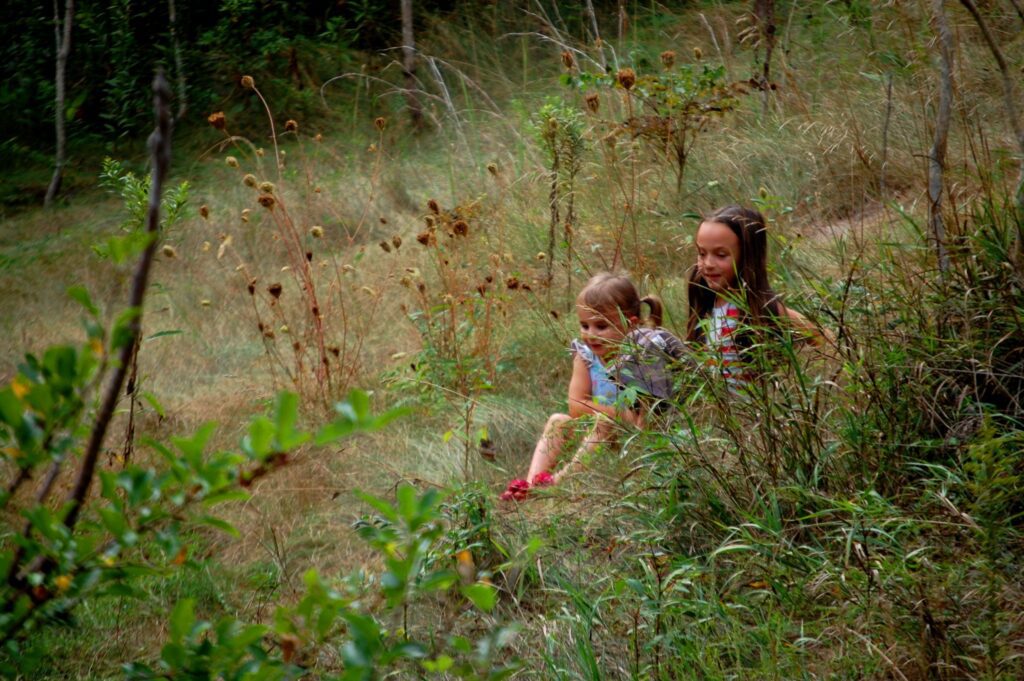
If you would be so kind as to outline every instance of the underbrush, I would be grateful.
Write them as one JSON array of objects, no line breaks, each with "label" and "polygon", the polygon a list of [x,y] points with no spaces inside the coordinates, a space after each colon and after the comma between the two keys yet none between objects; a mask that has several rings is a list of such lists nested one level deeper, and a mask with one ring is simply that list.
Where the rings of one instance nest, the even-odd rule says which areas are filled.
[{"label": "underbrush", "polygon": [[[399,91],[390,82],[360,80],[369,96],[344,141],[316,134],[301,120],[280,121],[287,100],[263,102],[269,130],[254,140],[234,134],[235,114],[216,117],[183,221],[162,235],[139,360],[140,393],[113,422],[135,464],[155,472],[163,463],[155,444],[213,418],[229,432],[208,441],[215,451],[246,435],[241,414],[256,411],[280,388],[298,393],[306,422],[321,422],[353,385],[371,387],[375,404],[407,407],[413,414],[371,437],[337,446],[302,444],[219,514],[238,534],[184,525],[189,554],[160,539],[123,547],[124,580],[139,588],[97,597],[83,576],[63,601],[78,607],[40,620],[41,636],[25,642],[26,660],[51,651],[101,650],[95,666],[73,659],[31,673],[106,677],[125,661],[133,678],[199,675],[490,678],[1018,678],[1024,674],[1021,501],[1024,490],[1024,344],[1019,215],[999,198],[1007,176],[985,170],[1002,139],[987,104],[976,107],[986,124],[955,130],[949,271],[937,272],[917,196],[930,90],[922,18],[903,6],[855,16],[858,3],[827,3],[821,11],[791,15],[778,92],[762,93],[743,80],[758,45],[732,40],[743,13],[733,5],[644,19],[635,52],[628,41],[580,42],[558,17],[539,17],[544,33],[504,36],[508,49],[484,44],[471,25],[441,24],[421,44],[433,74],[421,83],[434,137],[417,138],[387,111]],[[644,292],[663,296],[669,327],[681,332],[694,219],[703,210],[735,201],[755,205],[770,218],[773,270],[791,304],[832,335],[820,350],[782,334],[753,352],[760,376],[742,398],[693,365],[683,370],[677,408],[587,461],[586,471],[520,505],[498,505],[492,486],[523,468],[546,413],[559,409],[568,378],[575,289],[595,270],[629,268]],[[60,319],[24,345],[43,345],[71,333],[58,288],[84,280],[110,319],[128,281],[124,270],[92,258],[91,243],[114,231],[103,206],[86,234],[54,230],[47,217],[20,216],[14,231],[39,240],[5,244],[0,270],[16,310],[3,329],[27,339],[41,319]],[[20,515],[7,506],[4,550],[15,545]],[[113,448],[104,458],[110,475],[123,475],[128,461]],[[678,129],[698,130],[685,150],[672,146]],[[888,20],[903,22],[903,34],[870,31]],[[816,54],[840,40],[851,47],[817,61]],[[86,221],[75,205],[56,215],[70,222]],[[894,84],[892,120],[884,117],[889,77]],[[664,94],[674,87],[693,97],[684,105]],[[715,115],[692,115],[714,95]],[[6,449],[5,471],[22,470]],[[242,82],[256,98],[262,82]]]}]

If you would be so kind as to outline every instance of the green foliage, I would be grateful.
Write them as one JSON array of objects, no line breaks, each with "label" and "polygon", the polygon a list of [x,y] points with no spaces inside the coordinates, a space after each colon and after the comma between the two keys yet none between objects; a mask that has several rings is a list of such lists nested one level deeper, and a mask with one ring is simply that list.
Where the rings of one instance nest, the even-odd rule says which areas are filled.
[{"label": "green foliage", "polygon": [[[454,598],[473,605],[484,616],[494,609],[497,591],[488,581],[466,581],[439,558],[438,551],[444,550],[445,520],[441,493],[431,489],[420,495],[411,485],[398,486],[395,503],[364,493],[361,498],[378,513],[358,521],[356,531],[384,560],[385,570],[374,580],[356,574],[336,586],[311,569],[304,577],[306,592],[297,605],[278,607],[272,625],[245,624],[226,616],[215,624],[197,619],[192,600],[179,601],[169,619],[170,641],[164,646],[156,669],[137,662],[126,666],[127,678],[139,680],[173,677],[272,679],[299,678],[314,672],[318,678],[353,680],[376,679],[388,674],[435,674],[464,679],[497,680],[509,677],[519,666],[500,659],[515,634],[515,628],[490,624],[476,641],[432,625],[425,626],[422,640],[410,628],[410,612],[425,599]],[[342,671],[316,668],[317,650],[335,649],[344,665]],[[367,608],[374,596],[368,585],[375,584],[385,604],[380,613]],[[394,628],[386,622],[401,613],[402,625]]]},{"label": "green foliage", "polygon": [[[63,467],[72,469],[91,423],[93,392],[105,376],[106,357],[115,355],[130,337],[123,331],[137,311],[122,314],[108,334],[99,322],[99,310],[82,287],[69,292],[86,310],[87,341],[80,346],[54,346],[39,356],[27,355],[17,374],[0,393],[0,455],[18,473],[0,501],[11,518],[15,512],[28,520],[23,529],[9,528],[0,547],[0,569],[2,573],[0,631],[3,653],[0,661],[8,672],[34,661],[20,657],[22,639],[89,596],[135,595],[134,582],[145,575],[154,575],[187,559],[189,530],[203,525],[234,534],[235,528],[209,511],[216,504],[248,497],[245,489],[255,480],[288,463],[289,453],[310,440],[324,445],[362,431],[378,429],[400,414],[396,410],[377,417],[369,413],[369,396],[357,390],[336,407],[336,419],[315,433],[298,429],[298,397],[284,392],[278,396],[272,417],[255,418],[239,452],[207,451],[215,425],[205,424],[191,437],[173,437],[170,444],[147,441],[159,465],[133,463],[99,471],[100,494],[87,508],[80,524],[64,522],[75,503],[70,495],[63,504],[49,501],[55,476]],[[21,486],[48,466],[50,477],[33,499],[19,493]],[[226,642],[244,647],[251,629],[239,633],[229,627],[217,630]],[[145,542],[157,550],[160,559],[151,554],[143,562],[132,552]],[[174,626],[180,640],[184,635],[182,626]],[[89,482],[80,470],[77,482]]]},{"label": "green foliage", "polygon": [[184,181],[168,191],[161,201],[160,212],[162,217],[160,234],[153,236],[146,230],[146,223],[151,179],[149,175],[140,178],[133,172],[124,168],[122,163],[108,157],[103,160],[99,184],[121,198],[128,215],[119,228],[126,234],[108,237],[104,242],[94,245],[93,250],[102,258],[111,260],[118,265],[135,259],[154,239],[166,235],[171,228],[182,219],[187,202],[190,188],[188,182]]}]

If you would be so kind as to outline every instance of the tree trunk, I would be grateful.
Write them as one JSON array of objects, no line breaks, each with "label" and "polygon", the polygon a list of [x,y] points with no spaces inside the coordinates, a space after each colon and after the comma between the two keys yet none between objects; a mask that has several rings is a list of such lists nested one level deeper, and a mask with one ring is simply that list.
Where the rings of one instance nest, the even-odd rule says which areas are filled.
[{"label": "tree trunk", "polygon": [[412,125],[417,130],[422,128],[423,115],[420,101],[416,93],[418,86],[415,75],[416,65],[415,40],[414,33],[412,0],[401,0],[401,8],[403,67],[406,100]]},{"label": "tree trunk", "polygon": [[70,50],[70,43],[74,9],[74,0],[66,0],[64,18],[62,27],[58,3],[58,0],[53,1],[56,46],[55,99],[55,128],[56,138],[55,169],[44,199],[44,206],[49,207],[60,191],[66,159],[66,129],[65,112],[66,86],[66,66]]},{"label": "tree trunk", "polygon": [[181,48],[177,33],[176,9],[175,0],[168,0],[169,20],[169,26],[175,63],[175,69],[178,88],[178,110],[174,121],[180,121],[184,116],[187,110],[187,97],[186,78],[184,68]]},{"label": "tree trunk", "polygon": [[939,40],[940,56],[940,97],[933,142],[929,157],[929,221],[936,248],[940,272],[944,275],[950,267],[942,215],[943,174],[951,114],[953,91],[952,82],[953,60],[953,46],[952,37],[943,5],[943,0],[932,0],[933,18]]},{"label": "tree trunk", "polygon": [[1015,201],[1019,218],[1024,220],[1024,126],[1021,122],[1016,105],[1016,98],[1013,85],[1014,81],[1007,63],[986,22],[972,0],[960,0],[978,24],[1001,72],[1005,107],[1010,125],[1015,137],[1021,157],[1021,163],[1015,195]]},{"label": "tree trunk", "polygon": [[762,102],[762,114],[767,115],[771,85],[770,67],[774,49],[776,29],[775,20],[775,0],[755,0],[754,9],[761,34],[762,42],[765,48],[765,54],[761,78]]}]

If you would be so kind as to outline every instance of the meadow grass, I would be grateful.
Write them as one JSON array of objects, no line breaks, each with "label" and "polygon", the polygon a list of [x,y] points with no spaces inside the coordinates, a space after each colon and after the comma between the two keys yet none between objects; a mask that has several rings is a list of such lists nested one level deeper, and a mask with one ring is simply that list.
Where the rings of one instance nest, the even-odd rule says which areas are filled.
[{"label": "meadow grass", "polygon": [[[461,503],[486,509],[484,528],[465,528],[477,566],[491,572],[503,595],[497,614],[457,625],[471,633],[500,618],[522,624],[510,653],[524,660],[523,678],[1014,678],[1021,673],[1020,561],[1020,282],[1007,249],[1016,229],[1008,212],[990,201],[991,215],[969,213],[981,198],[1001,195],[1012,178],[1008,134],[984,53],[961,16],[960,110],[951,141],[948,183],[955,202],[962,259],[952,280],[937,280],[923,228],[925,167],[932,99],[929,35],[918,7],[878,8],[864,24],[833,2],[785,17],[784,50],[775,66],[781,86],[765,114],[755,92],[701,137],[687,166],[681,202],[662,152],[610,131],[628,108],[622,89],[601,90],[601,110],[586,119],[588,140],[574,197],[579,215],[571,251],[557,250],[554,286],[545,285],[548,173],[527,121],[549,95],[583,108],[582,94],[557,85],[562,48],[653,72],[664,48],[723,63],[735,80],[751,71],[752,50],[737,37],[743,7],[729,3],[635,17],[635,31],[620,43],[609,36],[601,54],[574,35],[574,23],[550,17],[544,35],[511,35],[530,23],[496,4],[491,17],[432,23],[422,44],[438,71],[423,77],[437,131],[416,139],[401,125],[394,93],[375,83],[353,130],[335,134],[352,112],[337,111],[319,141],[305,124],[278,139],[285,161],[277,170],[265,130],[223,147],[210,131],[199,152],[175,162],[192,186],[191,212],[165,239],[176,255],[158,260],[146,314],[146,333],[182,331],[143,343],[139,361],[143,383],[166,407],[165,417],[142,405],[137,428],[158,439],[217,420],[216,447],[234,447],[246,418],[284,387],[303,393],[310,423],[350,385],[373,388],[378,405],[412,404],[415,416],[338,449],[306,447],[285,469],[253,486],[251,499],[225,511],[241,537],[199,532],[196,562],[149,586],[145,600],[87,602],[75,611],[74,632],[52,628],[36,645],[68,654],[46,671],[49,677],[109,677],[124,660],[153,658],[163,640],[165,613],[182,595],[194,595],[205,615],[267,621],[275,605],[299,600],[304,570],[314,566],[331,579],[380,569],[381,557],[357,541],[347,526],[367,509],[355,489],[386,495],[403,479],[425,487],[481,482],[490,490],[522,472],[546,414],[563,408],[575,290],[593,270],[623,266],[668,304],[667,327],[684,331],[685,285],[697,215],[731,201],[758,206],[771,220],[773,273],[788,301],[837,335],[824,358],[785,342],[751,399],[739,402],[699,373],[688,378],[678,415],[595,456],[566,485],[522,506],[500,509],[489,492]],[[123,220],[121,202],[90,195],[49,213],[24,211],[6,219],[0,263],[5,308],[0,378],[11,371],[20,353],[79,335],[76,309],[62,295],[68,284],[85,283],[110,310],[123,300],[127,274],[90,251]],[[337,346],[337,390],[316,387],[317,342]],[[429,632],[448,605],[420,603],[410,626]],[[883,190],[880,181],[889,73],[894,81]],[[338,652],[322,647],[313,674],[339,669]],[[478,430],[484,427],[498,454],[493,462],[479,456]],[[312,282],[325,315],[319,328],[304,281]],[[243,183],[246,172],[275,187],[264,193]],[[502,27],[495,41],[478,39],[488,21]],[[256,203],[260,194],[276,197],[273,212]],[[1006,46],[1016,59],[1024,47],[1018,38]]]}]

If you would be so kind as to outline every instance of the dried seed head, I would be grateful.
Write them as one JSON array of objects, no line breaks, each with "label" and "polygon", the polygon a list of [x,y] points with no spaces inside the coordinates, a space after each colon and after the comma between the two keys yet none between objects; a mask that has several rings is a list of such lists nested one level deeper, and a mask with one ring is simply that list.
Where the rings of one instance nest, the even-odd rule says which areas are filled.
[{"label": "dried seed head", "polygon": [[436,237],[434,232],[430,230],[426,230],[419,233],[416,238],[421,245],[428,247],[436,245]]},{"label": "dried seed head", "polygon": [[493,176],[497,177],[499,172],[497,164],[492,162],[487,164],[487,171]]},{"label": "dried seed head", "polygon": [[368,295],[372,296],[376,296],[376,291],[372,288],[368,286],[363,286],[359,289]]},{"label": "dried seed head", "polygon": [[274,197],[268,194],[263,194],[258,198],[258,202],[265,208],[269,209],[273,209],[275,202]]},{"label": "dried seed head", "polygon": [[260,148],[257,148],[254,153],[255,153],[257,157],[262,157],[266,154],[265,153],[264,149]]},{"label": "dried seed head", "polygon": [[298,128],[298,123],[293,119],[288,119],[285,123],[284,128],[286,132],[297,132]]},{"label": "dried seed head", "polygon": [[[254,278],[249,281],[247,289],[250,295],[254,295],[256,287],[257,280]],[[262,329],[262,323],[261,325],[261,331]]]},{"label": "dried seed head", "polygon": [[702,60],[703,55],[701,47],[693,47],[693,54],[694,58],[698,61]]},{"label": "dried seed head", "polygon": [[255,83],[253,77],[249,75],[242,75],[240,82],[242,87],[248,89],[255,89]]},{"label": "dried seed head", "polygon": [[208,252],[211,248],[211,243],[208,241],[204,241],[200,249],[204,252]]},{"label": "dried seed head", "polygon": [[226,118],[223,111],[218,111],[210,114],[207,120],[216,130],[223,130],[226,126]]},{"label": "dried seed head", "polygon": [[547,256],[545,252],[538,252],[535,257],[538,261],[542,261],[546,260]]},{"label": "dried seed head", "polygon": [[324,233],[322,226],[316,225],[310,228],[310,235],[314,238],[319,239],[323,237]]},{"label": "dried seed head", "polygon": [[318,194],[322,193],[322,187],[318,186],[314,187],[314,191],[317,195]]},{"label": "dried seed head", "polygon": [[327,349],[330,353],[336,357],[340,356],[340,348],[337,346],[328,346]]},{"label": "dried seed head", "polygon": [[431,215],[424,216],[425,223],[429,229],[434,229],[436,224],[435,216]]},{"label": "dried seed head", "polygon": [[438,215],[440,214],[440,208],[438,202],[432,198],[428,200],[427,205],[428,208],[433,214]]},{"label": "dried seed head", "polygon": [[391,242],[395,249],[399,249],[402,244],[402,237],[396,234],[392,238]]},{"label": "dried seed head", "polygon": [[378,117],[374,119],[374,124],[378,131],[383,132],[386,126],[386,119],[383,117]]},{"label": "dried seed head", "polygon": [[258,188],[260,192],[267,194],[274,194],[275,186],[270,182],[265,181],[258,184]]},{"label": "dried seed head", "polygon": [[671,50],[666,50],[661,53],[660,57],[662,64],[665,69],[670,69],[674,66],[676,59],[677,55],[675,51]]},{"label": "dried seed head", "polygon": [[626,67],[618,71],[617,76],[617,80],[620,86],[627,91],[632,89],[636,82],[636,72],[631,68]]},{"label": "dried seed head", "polygon": [[346,264],[342,266],[343,271],[350,273],[355,272],[355,268],[350,264]]},{"label": "dried seed head", "polygon": [[259,184],[256,176],[250,173],[243,176],[243,182],[246,186],[251,187],[255,187]]},{"label": "dried seed head", "polygon": [[289,327],[285,324],[282,324],[279,329],[279,331],[283,334],[288,334],[290,331]]},{"label": "dried seed head", "polygon": [[177,253],[174,247],[169,244],[165,244],[162,248],[162,252],[165,257],[172,259],[177,257]]},{"label": "dried seed head", "polygon": [[572,71],[575,67],[575,62],[573,54],[570,51],[566,50],[561,52],[561,56],[562,62],[566,69]]},{"label": "dried seed head", "polygon": [[267,290],[270,295],[275,299],[279,299],[282,294],[283,290],[282,283],[275,282],[268,285]]},{"label": "dried seed head", "polygon": [[520,286],[520,282],[515,276],[511,276],[506,279],[505,286],[510,290],[517,290]]},{"label": "dried seed head", "polygon": [[390,243],[386,240],[379,241],[379,247],[387,253],[391,253],[391,247]]},{"label": "dried seed head", "polygon": [[452,230],[455,236],[463,236],[463,237],[468,235],[469,227],[468,223],[464,220],[456,220],[452,225]]},{"label": "dried seed head", "polygon": [[312,251],[306,251],[304,255],[305,255],[307,262],[311,262],[313,258],[313,254]]},{"label": "dried seed head", "polygon": [[250,209],[243,209],[240,216],[242,221],[247,223],[249,220]]},{"label": "dried seed head", "polygon": [[762,185],[759,189],[759,195],[762,200],[764,200],[768,198],[769,194],[769,192],[767,188],[763,186]]},{"label": "dried seed head", "polygon": [[318,143],[322,142],[323,138],[322,134],[318,133],[314,138],[314,141]]},{"label": "dried seed head", "polygon": [[585,102],[587,109],[593,113],[598,113],[600,106],[600,100],[599,95],[595,92],[590,92],[585,97]]},{"label": "dried seed head", "polygon": [[200,305],[203,307],[210,307],[212,303],[209,299],[203,299],[201,300],[200,301]]},{"label": "dried seed head", "polygon": [[425,284],[422,282],[418,282],[417,285],[417,289],[421,294],[425,292],[426,288]]},{"label": "dried seed head", "polygon": [[200,206],[199,211],[200,216],[204,219],[208,219],[209,215],[209,207],[204,204]]},{"label": "dried seed head", "polygon": [[388,221],[386,217],[380,216],[379,219],[380,224],[384,225],[388,224]]},{"label": "dried seed head", "polygon": [[412,282],[409,276],[404,276],[399,279],[399,284],[406,288],[411,288]]},{"label": "dried seed head", "polygon": [[233,156],[227,156],[225,159],[225,163],[230,167],[234,168],[238,168],[239,164],[238,159]]}]

